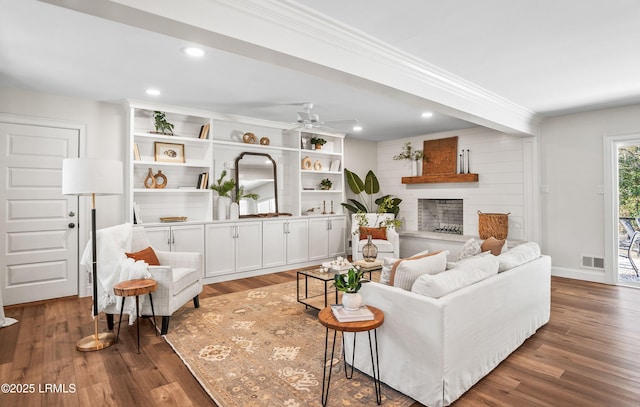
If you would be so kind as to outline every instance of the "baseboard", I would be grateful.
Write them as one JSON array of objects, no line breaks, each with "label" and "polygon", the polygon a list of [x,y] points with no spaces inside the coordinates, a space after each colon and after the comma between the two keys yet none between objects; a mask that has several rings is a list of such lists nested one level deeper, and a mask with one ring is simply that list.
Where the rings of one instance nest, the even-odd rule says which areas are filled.
[{"label": "baseboard", "polygon": [[599,283],[608,284],[604,271],[593,270],[579,269],[560,267],[552,267],[551,272],[552,276],[575,279],[579,280],[595,282]]}]

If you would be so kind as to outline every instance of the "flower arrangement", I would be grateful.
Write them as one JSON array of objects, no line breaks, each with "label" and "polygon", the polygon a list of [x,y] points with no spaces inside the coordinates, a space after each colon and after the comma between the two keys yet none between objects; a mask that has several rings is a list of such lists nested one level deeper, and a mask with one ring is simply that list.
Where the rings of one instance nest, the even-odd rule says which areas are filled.
[{"label": "flower arrangement", "polygon": [[425,158],[423,150],[413,149],[411,142],[406,142],[403,146],[401,153],[393,156],[393,160],[404,160],[417,161],[422,160]]}]

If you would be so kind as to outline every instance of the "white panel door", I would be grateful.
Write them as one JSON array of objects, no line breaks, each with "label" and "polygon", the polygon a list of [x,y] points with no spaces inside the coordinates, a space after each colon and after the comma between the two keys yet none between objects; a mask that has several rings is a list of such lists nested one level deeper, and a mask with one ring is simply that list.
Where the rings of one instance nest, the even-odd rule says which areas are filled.
[{"label": "white panel door", "polygon": [[257,222],[242,222],[237,224],[236,237],[236,272],[242,272],[256,270],[262,268],[262,221]]},{"label": "white panel door", "polygon": [[328,248],[328,254],[330,258],[332,258],[345,255],[345,245],[346,223],[346,217],[333,217],[329,219]]},{"label": "white panel door", "polygon": [[65,157],[78,157],[79,130],[75,129],[0,122],[0,133],[3,139],[0,149],[0,155],[3,159],[0,165],[2,184],[0,191],[0,200],[3,212],[0,218],[0,265],[2,272],[1,286],[4,305],[35,301],[78,294],[78,234],[77,230],[78,208],[78,197],[61,195],[62,162]]},{"label": "white panel door", "polygon": [[296,220],[289,220],[287,227],[287,263],[290,264],[305,262],[309,260],[309,248],[308,227],[308,223],[306,219],[298,219]]},{"label": "white panel door", "polygon": [[309,219],[308,237],[309,247],[309,260],[320,260],[328,258],[329,249],[328,244],[328,219],[323,217],[313,218]]},{"label": "white panel door", "polygon": [[281,266],[287,264],[287,255],[286,234],[287,222],[280,220],[271,220],[263,223],[263,236],[262,240],[263,260],[263,267],[266,268]]}]

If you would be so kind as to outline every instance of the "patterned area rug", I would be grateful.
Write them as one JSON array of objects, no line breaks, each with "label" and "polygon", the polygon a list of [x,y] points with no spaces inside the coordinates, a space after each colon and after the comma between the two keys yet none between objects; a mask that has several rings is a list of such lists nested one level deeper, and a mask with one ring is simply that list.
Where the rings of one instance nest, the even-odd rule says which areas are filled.
[{"label": "patterned area rug", "polygon": [[[304,305],[297,303],[295,281],[254,290],[201,299],[201,308],[183,307],[171,317],[171,329],[165,338],[178,354],[217,404],[222,407],[272,406],[295,407],[320,406],[321,402],[325,333],[325,328],[317,321],[317,311],[310,310],[306,311]],[[328,402],[328,406],[376,406],[374,385],[371,377],[356,371],[351,381],[345,378],[342,360],[334,364]],[[382,390],[384,406],[411,406],[413,400],[383,385]],[[365,334],[361,334],[361,340],[367,340]]]}]

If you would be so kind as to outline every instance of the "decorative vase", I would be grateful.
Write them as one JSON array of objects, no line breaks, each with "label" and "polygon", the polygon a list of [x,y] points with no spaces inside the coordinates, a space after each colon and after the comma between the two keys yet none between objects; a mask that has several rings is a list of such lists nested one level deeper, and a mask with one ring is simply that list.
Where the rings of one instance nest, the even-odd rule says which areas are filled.
[{"label": "decorative vase", "polygon": [[232,220],[238,220],[239,218],[239,206],[237,202],[233,202],[230,204],[229,215],[229,219]]},{"label": "decorative vase", "polygon": [[410,163],[411,176],[413,177],[417,176],[417,161],[411,160]]},{"label": "decorative vase", "polygon": [[345,309],[349,311],[354,311],[358,310],[361,306],[363,302],[362,297],[360,293],[352,293],[344,292],[342,298],[342,303]]},{"label": "decorative vase", "polygon": [[422,177],[423,165],[423,160],[416,160],[415,162],[414,160],[416,167],[416,176],[420,177],[421,175]]},{"label": "decorative vase", "polygon": [[229,197],[219,196],[217,202],[217,219],[219,220],[223,220],[228,219],[229,208],[231,199]]},{"label": "decorative vase", "polygon": [[362,251],[363,259],[368,262],[372,262],[376,260],[378,252],[377,246],[372,242],[372,237],[371,235],[367,235],[367,243],[363,246]]}]

